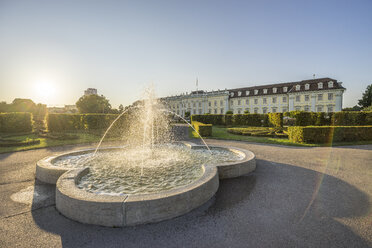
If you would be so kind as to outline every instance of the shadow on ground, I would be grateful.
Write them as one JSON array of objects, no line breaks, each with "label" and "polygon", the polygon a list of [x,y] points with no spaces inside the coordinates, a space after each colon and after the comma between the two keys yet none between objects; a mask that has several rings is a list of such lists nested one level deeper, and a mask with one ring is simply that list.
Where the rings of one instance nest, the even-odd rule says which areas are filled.
[{"label": "shadow on ground", "polygon": [[257,160],[257,170],[249,175],[234,179],[223,180],[215,197],[203,206],[183,216],[163,222],[132,227],[120,228],[110,228],[83,224],[70,220],[59,214],[53,206],[32,211],[33,220],[40,228],[46,231],[60,236],[63,247],[194,247],[292,247],[296,246],[325,247],[369,247],[369,243],[356,234],[348,227],[339,222],[334,218],[352,218],[367,215],[369,208],[369,200],[366,194],[342,180],[307,169],[284,164],[273,163],[265,160]]}]

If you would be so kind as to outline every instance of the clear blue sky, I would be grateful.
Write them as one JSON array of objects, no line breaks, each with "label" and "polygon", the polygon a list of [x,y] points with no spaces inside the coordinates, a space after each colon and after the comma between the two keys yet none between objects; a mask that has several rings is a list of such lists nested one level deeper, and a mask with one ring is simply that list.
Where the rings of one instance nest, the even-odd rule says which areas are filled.
[{"label": "clear blue sky", "polygon": [[0,0],[0,100],[11,101],[16,97],[30,98],[37,102],[42,101],[50,105],[74,104],[86,88],[93,87],[108,98],[115,108],[121,103],[127,105],[140,98],[144,87],[152,82],[159,97],[195,90],[195,78],[199,77],[199,88],[204,90],[231,88],[310,79],[314,73],[319,77],[331,77],[343,82],[347,90],[344,96],[344,107],[355,105],[368,84],[372,84],[372,1],[185,1],[77,1],[66,1]]}]

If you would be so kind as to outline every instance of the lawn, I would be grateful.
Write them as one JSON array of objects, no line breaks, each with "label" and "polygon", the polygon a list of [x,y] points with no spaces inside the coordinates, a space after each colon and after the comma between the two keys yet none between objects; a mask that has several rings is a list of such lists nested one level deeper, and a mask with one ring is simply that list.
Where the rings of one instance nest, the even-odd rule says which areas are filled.
[{"label": "lawn", "polygon": [[[53,134],[56,135],[63,135],[65,138],[60,139],[45,137],[39,135],[34,133],[24,134],[0,134],[0,137],[3,137],[5,139],[10,139],[19,141],[23,141],[33,139],[39,139],[40,143],[36,144],[23,146],[5,147],[0,147],[0,153],[19,151],[34,149],[49,147],[67,145],[74,144],[78,144],[98,142],[102,136],[99,132],[95,133],[81,131],[83,132],[68,132],[61,134]],[[105,141],[112,140],[116,140],[115,138],[109,137],[104,139]]]},{"label": "lawn", "polygon": [[[213,138],[211,139],[229,140],[244,141],[257,143],[278,144],[280,145],[299,146],[313,147],[318,146],[334,146],[355,145],[359,145],[372,144],[372,141],[348,142],[340,142],[329,144],[313,144],[297,143],[291,142],[288,138],[268,137],[262,137],[250,136],[234,134],[228,132],[228,128],[223,126],[212,126],[212,137],[203,137],[204,139]],[[198,134],[190,128],[190,138],[199,138]],[[238,127],[241,128],[243,127]]]}]

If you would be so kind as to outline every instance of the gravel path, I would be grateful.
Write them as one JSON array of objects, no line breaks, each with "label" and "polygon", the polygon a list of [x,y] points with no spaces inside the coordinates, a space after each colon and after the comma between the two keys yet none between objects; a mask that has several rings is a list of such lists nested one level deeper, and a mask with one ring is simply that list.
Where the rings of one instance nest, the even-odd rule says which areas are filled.
[{"label": "gravel path", "polygon": [[372,247],[372,145],[329,148],[313,148],[291,147],[224,141],[208,140],[209,144],[234,146],[251,150],[256,154],[257,168],[255,172],[239,178],[221,181],[219,190],[214,198],[203,206],[181,217],[158,223],[126,228],[109,228],[82,224],[69,220],[56,211],[54,203],[54,186],[43,184],[34,180],[36,161],[55,152],[77,150],[88,146],[70,146],[11,153],[0,155],[0,247]]}]

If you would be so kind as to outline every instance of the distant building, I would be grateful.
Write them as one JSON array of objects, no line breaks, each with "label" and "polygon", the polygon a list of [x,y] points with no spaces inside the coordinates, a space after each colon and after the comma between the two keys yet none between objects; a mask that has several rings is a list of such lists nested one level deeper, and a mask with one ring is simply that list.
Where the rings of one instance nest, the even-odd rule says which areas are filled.
[{"label": "distant building", "polygon": [[342,101],[343,93],[346,89],[342,85],[342,83],[330,78],[315,79],[268,85],[213,91],[194,91],[188,94],[184,94],[162,98],[167,104],[169,109],[182,116],[185,116],[185,112],[190,112],[191,115],[196,114],[225,114],[229,109],[235,114],[243,114],[246,110],[250,113],[269,113],[293,111],[324,112],[337,112],[342,110]]},{"label": "distant building", "polygon": [[93,88],[88,88],[88,89],[84,91],[84,95],[86,96],[91,95],[97,95],[97,89]]},{"label": "distant building", "polygon": [[64,107],[48,107],[47,110],[48,108],[48,113],[77,113],[78,111],[77,107],[75,106],[77,105],[64,105]]}]

